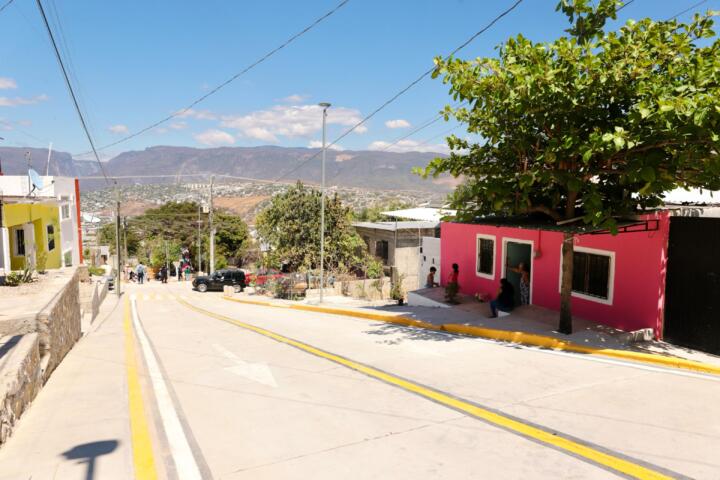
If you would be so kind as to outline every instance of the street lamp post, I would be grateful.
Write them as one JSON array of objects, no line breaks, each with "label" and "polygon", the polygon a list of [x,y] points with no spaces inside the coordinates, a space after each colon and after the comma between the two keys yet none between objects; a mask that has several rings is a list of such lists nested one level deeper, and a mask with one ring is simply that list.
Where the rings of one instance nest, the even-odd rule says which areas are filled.
[{"label": "street lamp post", "polygon": [[326,126],[327,110],[331,105],[330,103],[324,102],[319,104],[322,109],[323,114],[322,137],[322,152],[321,185],[321,216],[320,239],[320,293],[319,302],[323,304],[324,290],[324,254],[325,232],[325,173],[326,151]]}]

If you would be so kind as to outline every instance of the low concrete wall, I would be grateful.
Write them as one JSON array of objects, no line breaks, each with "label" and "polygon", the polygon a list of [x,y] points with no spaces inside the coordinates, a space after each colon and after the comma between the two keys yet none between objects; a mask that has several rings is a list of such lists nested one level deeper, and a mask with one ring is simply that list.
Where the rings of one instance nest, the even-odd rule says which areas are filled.
[{"label": "low concrete wall", "polygon": [[17,421],[35,397],[43,384],[42,377],[38,333],[24,334],[0,338],[0,357],[3,365],[0,371],[0,446],[8,439]]},{"label": "low concrete wall", "polygon": [[340,291],[344,295],[359,299],[376,300],[390,299],[391,282],[389,277],[385,277],[381,279],[369,279],[346,281],[341,282]]}]

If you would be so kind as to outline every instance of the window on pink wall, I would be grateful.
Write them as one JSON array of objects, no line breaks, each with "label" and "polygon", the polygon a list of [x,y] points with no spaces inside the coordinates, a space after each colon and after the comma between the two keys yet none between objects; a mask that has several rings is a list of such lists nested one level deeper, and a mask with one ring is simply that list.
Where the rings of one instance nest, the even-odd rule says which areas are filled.
[{"label": "window on pink wall", "polygon": [[476,275],[482,277],[492,279],[494,278],[495,250],[495,237],[493,236],[478,234],[476,238]]},{"label": "window on pink wall", "polygon": [[[574,253],[572,292],[573,296],[600,303],[612,305],[613,301],[613,292],[615,261],[615,252],[581,247],[576,246]],[[562,276],[562,256],[561,258],[560,277]]]}]

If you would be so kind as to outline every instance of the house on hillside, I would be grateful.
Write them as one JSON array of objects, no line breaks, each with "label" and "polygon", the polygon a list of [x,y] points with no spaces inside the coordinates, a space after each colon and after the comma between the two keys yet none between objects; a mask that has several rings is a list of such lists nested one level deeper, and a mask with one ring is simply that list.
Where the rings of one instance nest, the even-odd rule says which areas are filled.
[{"label": "house on hillside", "polygon": [[46,252],[46,268],[60,268],[65,266],[76,265],[82,262],[82,252],[79,213],[79,189],[77,179],[47,176],[39,178],[41,186],[33,185],[28,176],[0,176],[1,219],[0,224],[0,270],[5,271],[24,269],[29,261],[34,266],[39,252]]},{"label": "house on hillside", "polygon": [[665,209],[621,220],[616,236],[603,229],[586,228],[570,224],[558,225],[544,217],[485,217],[471,223],[442,222],[441,227],[441,264],[444,271],[449,271],[453,263],[458,263],[460,292],[471,295],[482,293],[495,296],[501,278],[507,278],[519,290],[519,274],[511,270],[522,262],[528,267],[530,274],[530,304],[559,311],[562,262],[561,248],[564,230],[575,231],[572,307],[573,315],[602,324],[628,331],[651,328],[656,336],[680,344],[720,354],[720,203],[696,202],[677,202],[669,197]]},{"label": "house on hillside", "polygon": [[410,290],[418,288],[424,284],[424,280],[431,266],[435,266],[440,271],[440,220],[447,215],[455,215],[454,211],[439,208],[421,207],[408,209],[382,212],[387,221],[373,222],[355,222],[353,226],[367,245],[369,252],[381,260],[387,268],[387,274],[393,266],[398,274],[403,275],[405,288]]}]

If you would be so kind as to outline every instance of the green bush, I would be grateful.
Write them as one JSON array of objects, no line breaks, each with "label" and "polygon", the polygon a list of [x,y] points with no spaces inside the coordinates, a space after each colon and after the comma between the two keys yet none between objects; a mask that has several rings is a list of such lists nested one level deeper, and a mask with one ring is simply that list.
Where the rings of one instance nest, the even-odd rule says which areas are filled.
[{"label": "green bush", "polygon": [[30,267],[26,267],[23,271],[13,271],[6,275],[5,280],[5,286],[18,286],[24,283],[28,283],[32,282],[32,271]]},{"label": "green bush", "polygon": [[105,270],[103,268],[95,266],[88,266],[88,271],[90,275],[101,276],[105,274]]},{"label": "green bush", "polygon": [[370,258],[366,266],[366,273],[367,277],[371,279],[375,279],[382,278],[384,274],[384,270],[383,263],[379,259],[375,258]]}]

